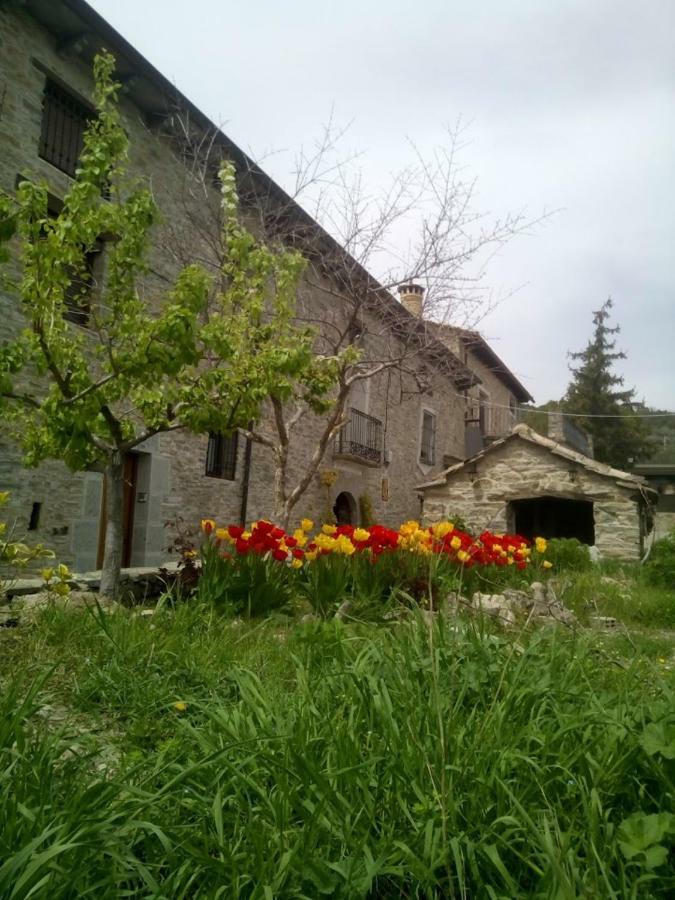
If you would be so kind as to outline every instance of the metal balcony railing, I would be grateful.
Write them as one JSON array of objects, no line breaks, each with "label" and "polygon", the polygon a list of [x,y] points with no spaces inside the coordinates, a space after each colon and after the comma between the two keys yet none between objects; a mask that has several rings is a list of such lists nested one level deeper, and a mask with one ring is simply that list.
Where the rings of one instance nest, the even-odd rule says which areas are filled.
[{"label": "metal balcony railing", "polygon": [[378,465],[382,463],[382,422],[378,419],[352,407],[349,411],[349,421],[336,437],[335,446],[335,453],[361,459]]}]

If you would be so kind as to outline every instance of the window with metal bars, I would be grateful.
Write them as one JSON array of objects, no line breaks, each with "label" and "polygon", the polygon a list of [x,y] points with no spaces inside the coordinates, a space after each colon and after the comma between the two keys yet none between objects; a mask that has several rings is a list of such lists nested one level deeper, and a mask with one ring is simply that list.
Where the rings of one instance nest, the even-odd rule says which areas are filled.
[{"label": "window with metal bars", "polygon": [[[102,240],[96,240],[92,246],[87,249],[83,248],[82,266],[75,268],[69,268],[70,281],[65,290],[65,307],[62,316],[67,320],[83,327],[87,327],[91,313],[91,306],[92,292],[101,269],[101,258],[104,247]],[[58,216],[63,206],[63,201],[50,194],[48,198],[48,217],[53,220]]]},{"label": "window with metal bars", "polygon": [[420,444],[420,461],[427,465],[431,465],[435,464],[435,445],[436,415],[429,411],[423,410],[421,441]]},{"label": "window with metal bars", "polygon": [[84,253],[83,268],[79,271],[73,273],[71,281],[65,293],[65,308],[62,316],[67,320],[84,327],[88,324],[91,313],[91,298],[95,280],[95,274],[99,259],[103,248],[101,242],[97,241],[94,248]]},{"label": "window with metal bars", "polygon": [[42,112],[42,123],[39,147],[39,156],[73,178],[83,146],[84,132],[94,112],[79,100],[51,79],[47,79],[44,88]]},{"label": "window with metal bars", "polygon": [[215,477],[230,480],[235,480],[238,439],[238,434],[236,430],[232,435],[227,436],[213,431],[209,435],[206,463],[206,476]]}]

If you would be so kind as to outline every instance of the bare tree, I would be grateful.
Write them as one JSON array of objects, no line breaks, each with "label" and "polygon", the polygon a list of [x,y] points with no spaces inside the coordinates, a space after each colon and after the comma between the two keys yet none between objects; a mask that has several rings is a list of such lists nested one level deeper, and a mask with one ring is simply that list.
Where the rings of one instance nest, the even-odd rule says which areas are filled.
[{"label": "bare tree", "polygon": [[[218,198],[213,186],[214,173],[225,155],[237,166],[238,189],[248,226],[267,241],[300,249],[308,263],[298,299],[297,317],[315,329],[315,354],[319,365],[313,382],[298,381],[288,390],[270,396],[268,415],[243,432],[249,439],[270,449],[275,461],[275,516],[284,526],[317,473],[333,440],[349,421],[349,399],[355,385],[394,367],[405,374],[421,393],[426,390],[424,359],[456,381],[470,383],[470,373],[437,341],[432,321],[475,326],[494,300],[485,287],[485,267],[490,255],[516,236],[525,233],[544,218],[529,219],[522,213],[491,221],[474,210],[475,180],[467,177],[460,164],[463,136],[461,127],[448,132],[447,144],[426,156],[411,142],[411,164],[393,175],[382,191],[372,195],[365,186],[358,155],[340,156],[340,142],[345,133],[331,118],[312,148],[299,150],[292,167],[292,183],[288,194],[263,173],[261,165],[242,152],[218,130],[193,121],[179,108],[168,117],[167,135],[187,172],[179,202],[181,213],[166,224],[164,246],[181,265],[187,256],[219,270],[222,265]],[[312,413],[321,414],[311,455],[299,472],[290,447],[297,427]],[[394,298],[392,291],[410,282],[425,288],[423,314],[416,318]]]}]

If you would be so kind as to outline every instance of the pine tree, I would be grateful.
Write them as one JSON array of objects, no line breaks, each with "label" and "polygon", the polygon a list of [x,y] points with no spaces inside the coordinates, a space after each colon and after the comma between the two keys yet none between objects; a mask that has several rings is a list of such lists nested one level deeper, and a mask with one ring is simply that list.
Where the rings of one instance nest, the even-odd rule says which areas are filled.
[{"label": "pine tree", "polygon": [[573,376],[563,401],[564,409],[589,416],[575,421],[593,437],[595,457],[601,461],[625,470],[633,460],[649,458],[651,447],[648,430],[639,418],[629,418],[644,409],[643,404],[635,400],[635,390],[623,388],[624,379],[613,371],[614,362],[627,358],[625,353],[616,349],[616,342],[612,337],[620,331],[620,326],[610,327],[608,323],[613,301],[609,297],[601,308],[593,312],[594,333],[585,350],[568,354],[571,359],[579,362],[579,366],[569,366]]}]

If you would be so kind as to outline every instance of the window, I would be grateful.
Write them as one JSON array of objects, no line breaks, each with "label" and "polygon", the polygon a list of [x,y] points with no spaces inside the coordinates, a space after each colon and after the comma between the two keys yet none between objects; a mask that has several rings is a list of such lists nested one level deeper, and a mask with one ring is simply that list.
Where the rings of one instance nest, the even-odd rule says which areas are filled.
[{"label": "window", "polygon": [[[65,291],[65,307],[63,315],[65,319],[83,327],[87,326],[91,311],[91,294],[97,278],[100,274],[103,245],[102,240],[97,240],[92,246],[83,253],[82,268],[78,271],[74,269],[68,270],[71,280]],[[53,220],[58,216],[63,206],[62,200],[50,194],[48,198],[48,217]]]},{"label": "window", "polygon": [[435,443],[436,417],[434,413],[426,410],[423,411],[420,451],[420,462],[429,465],[434,465],[435,461]]},{"label": "window", "polygon": [[102,243],[97,241],[95,246],[84,254],[84,268],[80,273],[74,274],[71,282],[66,290],[64,318],[80,326],[86,327],[91,313],[91,292],[95,282],[95,276],[100,255],[102,251]]},{"label": "window", "polygon": [[206,464],[206,476],[235,480],[238,437],[236,430],[232,435],[226,436],[220,433],[211,432],[209,436]]},{"label": "window", "polygon": [[42,113],[42,126],[39,147],[39,156],[70,176],[74,177],[83,144],[84,132],[93,114],[91,109],[50,79],[46,80],[44,91]]}]

